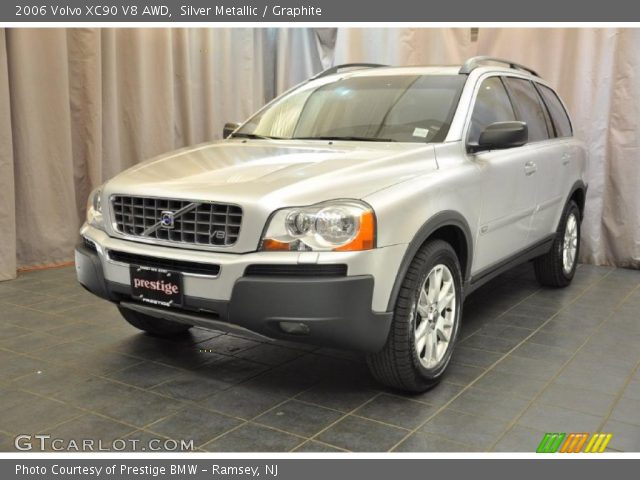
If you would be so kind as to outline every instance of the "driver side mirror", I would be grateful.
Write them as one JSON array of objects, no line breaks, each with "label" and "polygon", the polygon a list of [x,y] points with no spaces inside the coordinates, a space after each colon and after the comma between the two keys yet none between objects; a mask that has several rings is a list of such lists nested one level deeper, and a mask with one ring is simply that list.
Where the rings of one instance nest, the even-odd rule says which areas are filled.
[{"label": "driver side mirror", "polygon": [[223,139],[225,139],[229,137],[236,129],[240,127],[240,123],[228,122],[224,124],[223,131]]},{"label": "driver side mirror", "polygon": [[526,122],[512,121],[505,122],[496,122],[489,125],[481,134],[477,145],[469,145],[470,151],[475,152],[490,150],[505,149],[523,146],[528,142],[528,128]]}]

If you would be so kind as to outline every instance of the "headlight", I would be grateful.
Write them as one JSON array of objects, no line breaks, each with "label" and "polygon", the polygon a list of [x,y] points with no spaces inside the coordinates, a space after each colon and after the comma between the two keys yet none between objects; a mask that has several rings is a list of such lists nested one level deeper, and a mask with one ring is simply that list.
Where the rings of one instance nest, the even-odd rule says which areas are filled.
[{"label": "headlight", "polygon": [[367,250],[375,247],[375,237],[376,223],[374,213],[370,207],[362,202],[345,200],[328,202],[307,207],[281,209],[272,216],[261,244],[261,249],[269,251],[346,251]]},{"label": "headlight", "polygon": [[104,228],[104,224],[102,212],[102,187],[97,187],[99,188],[94,189],[89,196],[87,206],[87,223],[92,226],[102,229]]}]

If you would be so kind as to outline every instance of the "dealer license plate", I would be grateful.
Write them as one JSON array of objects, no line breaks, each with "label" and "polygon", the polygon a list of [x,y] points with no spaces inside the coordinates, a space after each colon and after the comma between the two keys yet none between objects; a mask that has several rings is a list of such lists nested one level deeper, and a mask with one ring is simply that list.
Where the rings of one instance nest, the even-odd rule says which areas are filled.
[{"label": "dealer license plate", "polygon": [[136,299],[151,304],[165,306],[178,306],[182,305],[183,297],[183,282],[181,273],[149,267],[130,265],[130,279],[132,291],[132,296]]}]

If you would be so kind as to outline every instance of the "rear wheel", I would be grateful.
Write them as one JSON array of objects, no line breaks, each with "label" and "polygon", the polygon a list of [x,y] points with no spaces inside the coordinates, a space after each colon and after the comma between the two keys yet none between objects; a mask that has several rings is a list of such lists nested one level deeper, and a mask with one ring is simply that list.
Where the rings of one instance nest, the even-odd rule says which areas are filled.
[{"label": "rear wheel", "polygon": [[576,203],[572,199],[565,209],[551,249],[548,253],[535,259],[534,264],[536,278],[540,284],[552,287],[564,287],[570,284],[575,274],[580,244],[580,211]]},{"label": "rear wheel", "polygon": [[173,337],[187,332],[193,326],[146,315],[126,308],[118,307],[120,313],[129,324],[152,335],[160,337]]},{"label": "rear wheel", "polygon": [[462,308],[462,277],[458,260],[455,252],[449,244],[441,240],[433,240],[425,244],[415,256],[403,281],[396,304],[390,333],[386,343],[381,351],[368,356],[368,365],[375,378],[382,383],[394,388],[418,392],[426,390],[439,382],[450,361],[458,331]]}]

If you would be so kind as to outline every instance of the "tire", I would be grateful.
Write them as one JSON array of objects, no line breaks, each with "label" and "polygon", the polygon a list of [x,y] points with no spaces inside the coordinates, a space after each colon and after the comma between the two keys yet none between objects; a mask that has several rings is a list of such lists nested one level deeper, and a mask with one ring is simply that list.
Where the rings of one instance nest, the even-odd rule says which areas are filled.
[{"label": "tire", "polygon": [[[568,286],[571,282],[575,273],[579,253],[581,233],[580,226],[580,222],[581,218],[580,211],[575,201],[570,200],[563,213],[552,247],[548,253],[539,257],[534,260],[534,267],[537,280],[541,285],[551,287],[559,288]],[[569,254],[572,259],[569,266],[565,261]],[[572,225],[575,233],[571,234],[570,232]]]},{"label": "tire", "polygon": [[[462,311],[462,276],[459,262],[456,253],[447,242],[440,240],[432,240],[423,245],[412,261],[403,280],[396,303],[390,332],[385,345],[381,351],[367,356],[367,362],[373,376],[381,383],[393,388],[414,392],[422,392],[436,385],[441,379],[450,361],[459,328]],[[421,348],[422,342],[417,341],[418,331],[423,328],[432,333],[431,326],[444,325],[445,321],[450,321],[450,327],[442,327],[449,335],[448,343],[443,342],[440,336],[436,335],[436,349],[431,348],[433,336],[425,335],[425,347]],[[437,287],[437,273],[440,266],[442,272],[440,286],[448,293],[438,307],[430,298],[432,285]],[[446,298],[453,298],[453,304],[447,304]],[[450,283],[452,291],[445,286]],[[434,351],[436,359],[430,356]],[[425,304],[430,306],[424,309]]]},{"label": "tire", "polygon": [[193,326],[146,315],[126,308],[118,307],[119,312],[127,322],[133,326],[154,336],[163,337],[174,337],[185,333]]}]

